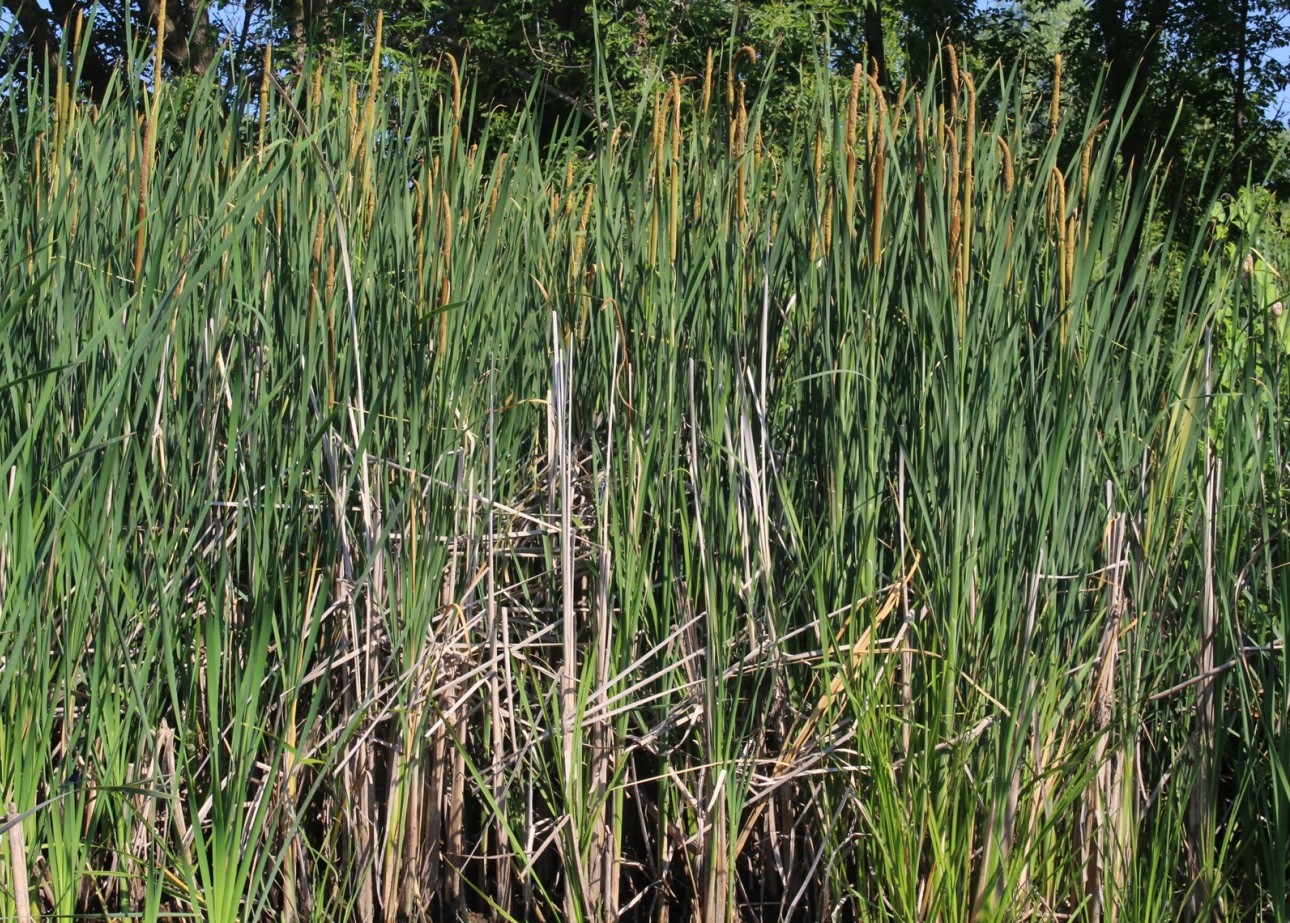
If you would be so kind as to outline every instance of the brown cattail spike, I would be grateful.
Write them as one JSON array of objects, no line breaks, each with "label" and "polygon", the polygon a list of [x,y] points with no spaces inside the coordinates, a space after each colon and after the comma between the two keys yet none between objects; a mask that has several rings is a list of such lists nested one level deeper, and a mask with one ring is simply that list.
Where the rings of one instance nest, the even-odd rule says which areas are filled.
[{"label": "brown cattail spike", "polygon": [[948,59],[950,83],[950,91],[949,95],[950,105],[950,121],[953,123],[958,121],[958,97],[960,90],[960,78],[958,57],[954,45],[950,44],[945,47]]},{"label": "brown cattail spike", "polygon": [[831,186],[828,192],[823,219],[824,238],[823,243],[823,251],[826,256],[831,251],[833,231],[834,199],[834,192]]},{"label": "brown cattail spike", "polygon": [[713,51],[710,47],[707,52],[705,69],[701,111],[704,117],[706,117],[710,108],[712,88],[713,64]]},{"label": "brown cattail spike", "polygon": [[1080,199],[1081,209],[1087,205],[1088,192],[1091,179],[1091,165],[1093,148],[1096,136],[1110,124],[1107,120],[1101,120],[1090,133],[1083,147],[1081,162],[1081,192]]},{"label": "brown cattail spike", "polygon": [[[1013,160],[1010,148],[1006,140],[1001,136],[996,136],[996,141],[1000,149],[1002,160],[1002,170],[1005,197],[1010,197],[1013,190],[1015,181]],[[1005,250],[1009,252],[1008,261],[1007,278],[1011,279],[1012,260],[1011,251],[1011,245],[1014,228],[1014,221],[1011,215],[1012,204],[1008,202],[1004,206],[1009,212],[1005,237]]]},{"label": "brown cattail spike", "polygon": [[653,98],[652,141],[651,148],[653,156],[653,172],[656,179],[661,166],[667,108],[671,98],[671,89],[670,86],[666,94],[655,93]]},{"label": "brown cattail spike", "polygon": [[1002,158],[1002,172],[1005,195],[1010,195],[1014,187],[1015,181],[1014,165],[1010,148],[1006,140],[1001,136],[997,136],[996,141],[1000,149]]},{"label": "brown cattail spike", "polygon": [[505,168],[507,155],[507,151],[501,151],[498,156],[495,169],[495,178],[491,191],[488,214],[491,221],[495,213],[500,191],[505,173]]},{"label": "brown cattail spike", "polygon": [[742,46],[736,50],[732,56],[727,82],[727,104],[733,110],[736,100],[735,96],[738,79],[737,75],[740,59],[746,55],[751,63],[755,63],[757,56],[755,48],[751,46]]},{"label": "brown cattail spike", "polygon": [[453,115],[451,137],[447,156],[450,162],[455,162],[455,153],[460,137],[460,128],[462,121],[462,87],[459,67],[457,59],[450,52],[444,52],[443,58],[447,60],[453,85],[452,108]]},{"label": "brown cattail spike", "polygon": [[1062,64],[1062,56],[1059,52],[1055,57],[1054,62],[1053,88],[1050,106],[1050,137],[1056,138],[1060,119]]},{"label": "brown cattail spike", "polygon": [[1077,236],[1077,215],[1072,214],[1068,220],[1068,228],[1066,238],[1066,249],[1064,257],[1064,266],[1066,290],[1069,294],[1073,289]]},{"label": "brown cattail spike", "polygon": [[946,141],[948,194],[947,199],[950,209],[950,237],[948,251],[953,265],[957,266],[956,254],[958,250],[961,227],[961,200],[960,196],[962,175],[961,166],[961,154],[959,149],[957,133],[947,131]]}]

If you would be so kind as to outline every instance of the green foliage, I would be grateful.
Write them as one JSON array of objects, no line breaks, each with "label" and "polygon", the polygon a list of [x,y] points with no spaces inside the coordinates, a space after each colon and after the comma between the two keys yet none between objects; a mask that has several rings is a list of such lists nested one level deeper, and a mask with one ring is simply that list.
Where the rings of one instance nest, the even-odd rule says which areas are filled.
[{"label": "green foliage", "polygon": [[[14,137],[0,170],[0,804],[13,805],[32,877],[0,891],[0,917],[28,895],[42,913],[309,919],[448,918],[469,909],[511,919],[684,918],[1008,920],[1063,915],[1148,921],[1245,916],[1285,921],[1290,779],[1285,378],[1280,354],[1248,347],[1266,375],[1229,375],[1219,420],[1208,358],[1238,283],[1224,249],[1169,209],[1166,165],[1149,157],[1128,181],[1120,164],[1134,127],[1092,100],[1051,124],[1014,77],[930,74],[897,105],[864,78],[851,85],[811,58],[726,51],[716,54],[708,106],[702,82],[649,81],[607,130],[563,131],[522,109],[496,138],[470,105],[488,93],[371,50],[379,66],[220,88],[213,71],[178,94],[121,80],[91,110],[61,81],[20,83],[0,103]],[[772,112],[786,66],[810,76],[791,119]],[[792,41],[790,9],[758,27]],[[0,866],[13,870],[15,839],[3,837]],[[89,782],[60,791],[74,765]]]},{"label": "green foliage", "polygon": [[1272,258],[1286,253],[1286,236],[1270,218],[1278,213],[1278,205],[1266,189],[1248,186],[1235,197],[1226,197],[1213,205],[1210,214],[1219,287],[1214,317],[1215,341],[1215,387],[1221,406],[1243,391],[1241,380],[1255,380],[1267,400],[1275,403],[1287,385],[1278,379],[1290,349],[1290,318],[1286,311],[1290,288]]}]

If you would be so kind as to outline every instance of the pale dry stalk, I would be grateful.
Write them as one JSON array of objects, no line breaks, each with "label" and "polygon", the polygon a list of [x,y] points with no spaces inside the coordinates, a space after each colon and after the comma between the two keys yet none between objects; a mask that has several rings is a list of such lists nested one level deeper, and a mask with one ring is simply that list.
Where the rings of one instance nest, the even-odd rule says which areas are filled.
[{"label": "pale dry stalk", "polygon": [[26,858],[25,839],[16,804],[11,801],[8,806],[9,814],[7,819],[11,824],[8,834],[10,851],[11,875],[10,885],[14,896],[17,923],[33,923],[30,904],[30,889]]},{"label": "pale dry stalk", "polygon": [[1120,654],[1121,626],[1126,605],[1125,582],[1128,563],[1125,554],[1125,515],[1113,513],[1113,488],[1107,483],[1108,517],[1103,539],[1106,578],[1103,582],[1105,621],[1100,647],[1093,699],[1091,706],[1097,740],[1093,756],[1096,774],[1082,806],[1081,845],[1085,893],[1090,921],[1117,921],[1127,874],[1125,848],[1133,818],[1125,815],[1132,769],[1126,762],[1124,742],[1113,738],[1112,720],[1115,708],[1117,661]]}]

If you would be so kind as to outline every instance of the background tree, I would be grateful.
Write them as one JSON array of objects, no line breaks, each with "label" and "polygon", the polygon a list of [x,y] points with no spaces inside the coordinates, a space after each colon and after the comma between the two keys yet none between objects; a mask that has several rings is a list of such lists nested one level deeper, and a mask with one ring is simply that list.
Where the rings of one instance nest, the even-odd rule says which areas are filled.
[{"label": "background tree", "polygon": [[[1272,168],[1282,127],[1264,113],[1286,83],[1287,69],[1272,53],[1290,44],[1290,7],[1282,0],[1138,0],[1093,0],[1077,8],[1061,41],[1076,92],[1087,100],[1099,81],[1104,81],[1103,100],[1125,99],[1138,127],[1128,140],[1123,156],[1139,166],[1152,145],[1165,144],[1170,155],[1179,159],[1194,146],[1213,147],[1215,164],[1240,185],[1250,173],[1258,181]],[[1045,8],[1059,10],[1061,3],[1048,3]]]},{"label": "background tree", "polygon": [[[136,3],[119,0],[91,3],[80,0],[46,0],[47,8],[34,0],[0,0],[4,21],[13,34],[6,50],[17,73],[26,74],[26,61],[39,70],[49,61],[57,61],[65,30],[74,28],[78,18],[94,40],[82,45],[81,77],[84,89],[91,97],[101,97],[116,66],[127,58],[132,40],[146,44],[160,14],[160,0],[140,0]],[[227,31],[211,5],[200,0],[166,0],[167,27],[164,48],[165,64],[171,74],[203,74],[211,67]]]},{"label": "background tree", "polygon": [[[513,111],[537,86],[549,103],[543,110],[552,121],[595,119],[592,102],[598,79],[623,106],[632,104],[646,75],[701,76],[711,47],[752,46],[764,60],[744,73],[776,81],[769,118],[792,118],[804,71],[824,49],[840,77],[862,62],[893,96],[903,80],[914,85],[925,79],[940,48],[948,41],[969,48],[968,65],[981,72],[998,61],[1018,65],[1025,89],[1042,99],[1050,93],[1053,55],[1063,52],[1068,78],[1062,92],[1076,104],[1088,103],[1101,82],[1101,100],[1126,99],[1139,127],[1126,142],[1123,157],[1139,165],[1155,144],[1168,143],[1170,155],[1181,157],[1193,144],[1214,145],[1215,162],[1236,178],[1262,177],[1272,168],[1282,126],[1264,113],[1290,75],[1272,53],[1290,44],[1290,0],[1021,0],[983,3],[972,0],[798,0],[393,0],[383,5],[386,58],[395,72],[421,71],[447,53],[484,78],[474,83],[480,112]],[[167,0],[164,65],[168,77],[204,74],[218,62],[231,76],[260,68],[266,44],[282,49],[274,61],[288,70],[312,54],[356,65],[365,59],[376,7],[368,0],[245,0],[220,7],[197,0]],[[65,31],[81,16],[94,38],[82,48],[81,76],[86,94],[101,96],[118,62],[129,59],[129,42],[147,47],[159,16],[161,0],[0,0],[1,21],[12,31],[1,62],[17,77],[56,59]],[[1290,190],[1289,174],[1274,178],[1278,189]],[[763,67],[768,54],[776,63],[772,72]]]}]

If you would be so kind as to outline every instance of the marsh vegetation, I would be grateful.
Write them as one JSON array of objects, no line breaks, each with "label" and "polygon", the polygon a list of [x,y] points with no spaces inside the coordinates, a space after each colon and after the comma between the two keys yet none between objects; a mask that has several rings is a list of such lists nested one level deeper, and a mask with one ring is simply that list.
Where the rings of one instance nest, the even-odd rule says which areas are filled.
[{"label": "marsh vegetation", "polygon": [[1028,106],[1008,72],[968,73],[951,49],[919,87],[885,95],[866,73],[820,76],[790,125],[768,126],[741,76],[761,65],[748,49],[728,49],[692,79],[649,84],[631,111],[600,110],[606,130],[550,134],[521,114],[500,138],[470,118],[469,89],[455,71],[390,83],[378,52],[368,76],[308,70],[287,81],[242,82],[231,101],[211,77],[152,93],[126,70],[94,106],[59,79],[5,94],[0,226],[0,792],[12,818],[0,843],[0,916],[138,914],[144,919],[449,920],[469,912],[500,920],[1285,920],[1290,812],[1285,332],[1210,225],[1183,220],[1175,177],[1213,165],[1118,158],[1133,123],[1112,99],[1075,112],[1062,105],[1059,76],[1046,105]]}]

